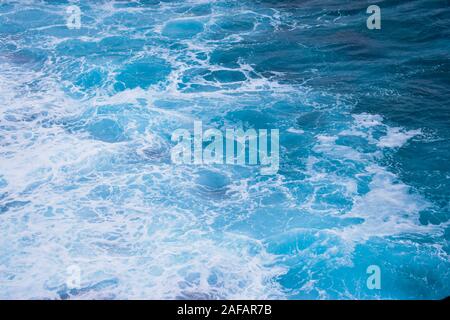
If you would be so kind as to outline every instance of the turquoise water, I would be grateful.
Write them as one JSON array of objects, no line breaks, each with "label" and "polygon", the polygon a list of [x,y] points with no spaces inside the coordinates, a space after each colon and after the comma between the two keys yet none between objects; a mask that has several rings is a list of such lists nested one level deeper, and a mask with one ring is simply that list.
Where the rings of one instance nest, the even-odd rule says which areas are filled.
[{"label": "turquoise water", "polygon": [[[99,299],[139,298],[356,299],[437,299],[450,295],[450,118],[449,1],[380,1],[382,30],[368,30],[366,25],[368,1],[136,1],[1,1],[0,15],[0,298]],[[192,129],[195,120],[201,120],[206,128],[275,128],[280,130],[280,169],[276,175],[263,176],[256,166],[207,165],[173,165],[170,159],[171,133],[178,128]],[[66,7],[76,3],[81,9],[81,29],[66,28]],[[381,289],[369,290],[366,284],[370,264],[381,269]],[[78,266],[81,284],[75,288],[67,287],[68,267]]]}]

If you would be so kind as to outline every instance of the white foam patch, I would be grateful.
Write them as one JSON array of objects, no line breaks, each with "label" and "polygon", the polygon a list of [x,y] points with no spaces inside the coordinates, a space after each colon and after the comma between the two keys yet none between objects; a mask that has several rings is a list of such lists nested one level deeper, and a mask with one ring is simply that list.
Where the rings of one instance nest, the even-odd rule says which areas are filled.
[{"label": "white foam patch", "polygon": [[424,226],[419,221],[419,213],[431,205],[427,201],[417,194],[413,194],[410,187],[400,182],[395,175],[376,165],[373,165],[366,168],[367,172],[372,175],[372,179],[369,185],[370,191],[363,196],[355,198],[355,203],[352,209],[345,217],[353,217],[364,218],[364,223],[348,227],[340,231],[336,231],[343,239],[355,242],[365,241],[372,237],[381,237],[392,236],[411,233],[424,233],[433,232],[441,229],[441,227],[431,226]]},{"label": "white foam patch", "polygon": [[364,161],[367,156],[360,152],[348,146],[338,145],[335,143],[338,136],[318,135],[316,137],[317,141],[318,139],[318,144],[313,147],[313,150],[317,152],[325,153],[338,159],[341,158],[358,161]]},{"label": "white foam patch", "polygon": [[[333,232],[344,240],[353,244],[366,241],[372,237],[386,237],[411,233],[415,234],[438,233],[442,231],[443,226],[424,226],[419,221],[420,212],[430,207],[430,203],[401,181],[392,173],[377,164],[377,160],[382,156],[379,150],[364,153],[349,146],[335,144],[339,136],[353,135],[364,138],[368,144],[375,144],[381,148],[397,148],[403,145],[411,138],[420,134],[420,130],[406,130],[396,127],[390,127],[383,123],[382,118],[376,115],[362,114],[353,116],[356,122],[351,128],[340,132],[337,136],[323,135],[316,135],[317,143],[312,150],[325,156],[332,161],[348,161],[364,165],[364,169],[353,176],[344,178],[323,170],[317,171],[316,166],[326,160],[313,157],[308,158],[307,172],[311,178],[307,180],[319,185],[346,185],[347,195],[351,195],[353,204],[351,210],[342,216],[348,218],[362,218],[364,222],[340,229],[336,228]],[[357,195],[357,184],[361,178],[369,179],[369,191],[361,196]],[[314,211],[314,205],[318,198],[312,197],[307,205],[308,210]],[[387,133],[377,140],[373,137],[375,130]]]},{"label": "white foam patch", "polygon": [[[192,180],[192,168],[175,168],[171,165],[144,163],[131,167],[125,162],[134,152],[145,160],[145,147],[162,148],[160,136],[150,131],[134,138],[132,142],[109,143],[88,139],[85,133],[70,133],[56,123],[46,127],[40,126],[40,117],[36,121],[12,123],[16,128],[8,134],[9,143],[2,146],[2,151],[8,155],[1,159],[2,177],[6,182],[6,204],[19,200],[22,204],[11,207],[0,216],[0,232],[6,236],[1,239],[2,274],[0,278],[1,296],[5,298],[58,298],[65,297],[74,299],[109,298],[139,298],[143,299],[204,298],[248,299],[285,297],[279,286],[273,279],[286,271],[283,267],[274,265],[275,257],[267,253],[263,245],[256,240],[231,234],[218,237],[194,206],[182,209],[184,200],[190,198],[195,184]],[[50,89],[59,87],[54,82],[48,81],[49,91],[26,92],[19,98],[14,94],[2,95],[2,115],[13,113],[22,116],[19,106],[27,105],[26,113],[47,112],[47,119],[60,120],[71,114],[75,119],[90,108],[154,98],[153,91],[131,90],[108,97],[95,98],[84,102],[72,101],[61,91]],[[81,288],[72,291],[64,287],[68,276],[67,267],[72,265],[80,266],[81,273]],[[23,84],[15,82],[13,73],[4,92],[19,92],[18,87],[25,85],[34,75],[22,73]],[[174,118],[177,112],[148,106],[163,118]],[[18,137],[17,132],[30,129],[31,136]],[[188,119],[180,114],[179,118],[188,123]],[[158,98],[168,97],[164,93],[159,93]]]},{"label": "white foam patch", "polygon": [[365,113],[360,113],[362,114],[357,114],[353,115],[354,120],[355,119],[357,126],[366,127],[373,127],[382,125],[383,119],[380,115],[376,115]]},{"label": "white foam patch", "polygon": [[303,134],[304,132],[304,130],[293,128],[288,128],[287,131],[288,132],[296,134]]},{"label": "white foam patch", "polygon": [[421,130],[405,130],[401,128],[397,127],[389,127],[386,136],[381,137],[377,145],[384,148],[397,148],[403,146],[407,141],[416,136],[421,134]]}]

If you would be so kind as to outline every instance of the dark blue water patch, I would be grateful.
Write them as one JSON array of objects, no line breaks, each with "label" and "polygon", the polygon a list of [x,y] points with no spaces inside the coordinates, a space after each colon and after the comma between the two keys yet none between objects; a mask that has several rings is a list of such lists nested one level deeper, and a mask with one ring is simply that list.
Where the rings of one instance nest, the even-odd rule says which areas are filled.
[{"label": "dark blue water patch", "polygon": [[[440,225],[446,223],[450,218],[450,208],[448,204],[447,202],[447,204],[438,206],[438,207],[426,209],[421,211],[420,214],[419,220],[421,224],[426,225]],[[434,198],[436,197],[434,196],[429,197],[436,201]]]},{"label": "dark blue water patch", "polygon": [[30,203],[30,201],[26,201],[14,200],[15,201],[10,201],[3,204],[0,204],[0,214],[3,214],[11,210],[22,208],[28,204]]},{"label": "dark blue water patch", "polygon": [[208,54],[204,52],[198,52],[200,53],[196,53],[196,55],[195,55],[197,59],[204,61],[208,59]]},{"label": "dark blue water patch", "polygon": [[239,62],[240,59],[245,59],[242,61],[246,61],[252,54],[252,49],[249,49],[249,47],[244,45],[236,45],[231,48],[227,49],[217,49],[212,52],[210,56],[210,63],[219,65],[224,66],[230,68],[239,68],[240,65]]},{"label": "dark blue water patch", "polygon": [[183,14],[198,16],[204,16],[208,15],[212,13],[212,4],[210,3],[204,3],[202,4],[193,4],[192,6],[188,6],[183,12],[185,13]]},{"label": "dark blue water patch", "polygon": [[[147,161],[154,163],[164,163],[168,164],[171,163],[170,152],[170,148],[168,144],[164,143],[163,144],[155,146],[150,146],[140,149],[140,157],[138,157],[138,162]],[[143,157],[144,159],[141,158]]]},{"label": "dark blue water patch", "polygon": [[107,288],[111,288],[117,286],[119,282],[117,278],[106,279],[78,289],[76,288],[70,289],[65,284],[62,288],[57,291],[60,299],[65,300],[78,297],[89,293],[93,291],[98,292]]},{"label": "dark blue water patch", "polygon": [[241,71],[227,70],[219,70],[217,71],[213,71],[210,75],[203,77],[206,79],[204,80],[212,81],[216,81],[220,83],[224,83],[239,82],[244,81],[247,79],[244,73],[240,72]]},{"label": "dark blue water patch", "polygon": [[276,119],[267,112],[265,112],[256,108],[247,107],[247,110],[241,110],[231,111],[226,114],[225,118],[230,121],[238,125],[242,125],[244,129],[252,128],[256,128],[267,129],[276,128]]},{"label": "dark blue water patch", "polygon": [[[427,127],[431,129],[444,131],[450,129],[450,112],[446,105],[446,103],[450,97],[450,92],[448,89],[450,82],[448,75],[450,71],[450,64],[447,57],[440,55],[436,56],[425,57],[422,59],[409,59],[401,64],[391,64],[373,74],[374,80],[380,81],[379,86],[389,85],[389,88],[394,90],[395,94],[383,95],[375,89],[379,89],[378,85],[369,87],[364,86],[359,89],[367,90],[365,99],[361,99],[355,109],[355,113],[364,111],[372,113],[378,113],[385,116],[390,120],[407,127]],[[417,112],[421,112],[421,116],[417,118]],[[389,78],[395,81],[388,84]],[[390,75],[386,80],[386,74]],[[367,96],[367,92],[372,94]],[[383,72],[384,76],[379,73]],[[380,79],[382,76],[385,80]]]},{"label": "dark blue water patch", "polygon": [[74,84],[82,90],[85,91],[101,87],[102,85],[105,81],[107,76],[102,70],[98,69],[94,69],[84,73],[80,74],[76,79]]},{"label": "dark blue water patch", "polygon": [[[4,180],[4,178],[0,176],[0,188],[3,188],[7,186],[8,184],[6,180],[5,178]],[[1,201],[1,196],[0,199]]]},{"label": "dark blue water patch", "polygon": [[55,215],[54,208],[49,206],[45,208],[42,213],[45,217],[54,217]]},{"label": "dark blue water patch", "polygon": [[98,185],[90,191],[89,196],[89,198],[96,199],[100,199],[104,200],[109,199],[111,195],[111,191],[112,187],[108,185]]},{"label": "dark blue water patch", "polygon": [[18,49],[20,50],[9,52],[6,55],[7,61],[16,65],[26,67],[35,70],[40,70],[43,66],[48,57],[47,53],[43,50],[37,49]]},{"label": "dark blue water patch", "polygon": [[207,68],[192,68],[185,70],[181,79],[183,83],[191,83],[197,80],[198,82],[199,78],[202,78],[211,75],[211,71]]},{"label": "dark blue water patch", "polygon": [[33,182],[27,185],[24,189],[20,194],[23,195],[30,195],[34,193],[39,187],[44,185],[50,182],[51,179],[49,178]]},{"label": "dark blue water patch", "polygon": [[0,201],[6,199],[10,194],[7,192],[1,192],[0,195]]},{"label": "dark blue water patch", "polygon": [[327,37],[323,37],[322,41],[326,42],[328,41],[333,44],[325,47],[323,50],[332,52],[335,59],[346,61],[350,59],[354,60],[355,62],[360,61],[373,61],[373,59],[382,59],[387,58],[387,52],[383,50],[385,46],[382,40],[378,41],[363,33],[350,30],[342,30]]},{"label": "dark blue water patch", "polygon": [[127,37],[121,36],[112,36],[104,38],[100,41],[98,45],[100,50],[106,54],[123,53],[128,53],[135,51],[140,51],[143,47],[146,41],[142,39],[135,39]]},{"label": "dark blue water patch", "polygon": [[312,108],[303,104],[299,102],[293,103],[292,102],[283,100],[284,99],[280,99],[276,101],[274,101],[271,105],[271,111],[274,112],[283,117],[290,117],[312,110]]},{"label": "dark blue water patch", "polygon": [[166,79],[166,77],[171,73],[171,67],[165,60],[154,57],[149,57],[127,65],[119,73],[116,78],[117,83],[113,87],[118,91],[122,91],[126,89],[131,89],[139,87],[146,89],[150,86]]},{"label": "dark blue water patch", "polygon": [[[71,4],[71,0],[43,0],[42,2],[48,5],[62,5]],[[65,8],[64,6],[63,8]]]},{"label": "dark blue water patch", "polygon": [[299,116],[298,116],[296,121],[298,126],[303,129],[314,128],[319,128],[323,127],[324,124],[329,123],[329,120],[325,119],[327,118],[327,112],[319,111],[315,111],[311,112],[305,113]]},{"label": "dark blue water patch", "polygon": [[[301,129],[306,131],[313,132],[316,134],[325,134],[329,136],[338,134],[347,128],[346,124],[350,121],[352,121],[350,114],[343,113],[337,113],[332,111],[332,108],[335,104],[334,100],[327,103],[326,100],[324,103],[325,109],[321,111],[306,112],[297,117],[296,122],[296,126]],[[331,110],[326,110],[329,108]]]},{"label": "dark blue water patch", "polygon": [[[404,15],[403,19],[397,19],[393,16],[384,19],[384,23],[383,27],[389,31],[389,37],[396,40],[397,43],[401,42],[408,43],[412,48],[427,44],[432,44],[443,36],[449,36],[448,29],[444,27],[448,18],[448,1],[446,9],[443,1],[440,3],[427,1],[427,8],[423,8],[425,14],[420,16],[410,15]],[[420,27],[412,28],[405,32],[405,29],[408,25],[413,26],[418,26],[420,23]],[[415,8],[416,11],[419,8]]]},{"label": "dark blue water patch", "polygon": [[217,172],[206,170],[202,170],[198,172],[197,177],[195,181],[197,186],[197,191],[196,193],[206,200],[211,199],[223,200],[226,196],[229,187],[228,186],[230,182],[229,178]]},{"label": "dark blue water patch", "polygon": [[207,85],[192,83],[194,84],[189,84],[188,86],[183,84],[179,84],[178,87],[181,90],[185,93],[205,92],[213,92],[221,90],[223,88],[216,86],[211,85]]},{"label": "dark blue water patch", "polygon": [[156,6],[157,6],[163,1],[157,0],[138,0],[140,1],[132,2],[124,2],[114,3],[114,7],[117,8],[146,8]]},{"label": "dark blue water patch", "polygon": [[103,141],[111,143],[123,141],[125,140],[124,129],[119,125],[117,121],[110,119],[102,119],[91,123],[88,125],[87,129],[90,134],[94,139]]},{"label": "dark blue water patch", "polygon": [[206,170],[202,170],[198,173],[197,177],[196,182],[200,185],[206,188],[213,189],[219,189],[223,188],[230,183],[229,178],[219,173],[212,171]]},{"label": "dark blue water patch", "polygon": [[60,56],[67,56],[80,57],[93,55],[99,53],[99,47],[97,42],[92,42],[75,39],[71,39],[65,41],[58,44],[56,48],[57,54]]},{"label": "dark blue water patch", "polygon": [[243,15],[227,17],[218,17],[216,23],[210,26],[209,25],[208,33],[204,35],[204,38],[210,40],[221,40],[231,35],[237,35],[244,32],[248,32],[252,31],[255,26],[254,21],[254,16],[250,15]]},{"label": "dark blue water patch", "polygon": [[[280,131],[280,144],[283,148],[283,151],[280,155],[284,161],[280,161],[284,164],[282,170],[289,170],[290,167],[292,170],[297,171],[297,168],[299,173],[303,172],[302,177],[306,171],[306,166],[305,162],[310,153],[311,148],[316,144],[316,140],[314,136],[310,134],[304,133],[294,133],[287,131]],[[291,177],[293,173],[292,172],[287,175]]]},{"label": "dark blue water patch", "polygon": [[[76,133],[79,131],[84,129],[87,123],[87,121],[83,116],[79,117],[68,117],[60,119],[57,119],[48,123],[46,127],[50,127],[54,125],[60,126],[66,130],[70,133]],[[89,113],[85,113],[85,115],[87,114]]]},{"label": "dark blue water patch", "polygon": [[237,16],[229,17],[218,22],[217,23],[218,26],[223,30],[227,31],[231,33],[237,32],[250,31],[254,28],[254,24],[252,20],[252,15],[241,15]]},{"label": "dark blue water patch", "polygon": [[273,72],[280,72],[284,73],[288,80],[299,80],[304,79],[304,74],[311,69],[321,66],[321,57],[322,53],[313,47],[307,48],[303,45],[296,38],[281,40],[277,35],[273,35],[273,39],[251,39],[242,43],[226,48],[220,47],[211,53],[210,63],[232,68],[238,68],[241,62],[251,64],[256,71],[261,74],[273,74]]},{"label": "dark blue water patch", "polygon": [[162,35],[170,38],[179,40],[192,38],[204,30],[203,24],[196,20],[179,20],[175,21],[171,21],[167,23],[164,27],[162,31]]},{"label": "dark blue water patch", "polygon": [[32,112],[32,110],[19,110],[23,112],[17,114],[7,113],[3,116],[6,121],[13,122],[32,122],[37,120],[40,119],[48,117],[49,113],[46,111],[36,112]]}]

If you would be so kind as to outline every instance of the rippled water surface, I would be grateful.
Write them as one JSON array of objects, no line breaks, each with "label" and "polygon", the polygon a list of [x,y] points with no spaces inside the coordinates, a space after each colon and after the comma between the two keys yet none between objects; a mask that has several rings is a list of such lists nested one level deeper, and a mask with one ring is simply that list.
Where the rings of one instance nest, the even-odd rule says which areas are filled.
[{"label": "rippled water surface", "polygon": [[[98,299],[139,298],[258,298],[305,299],[442,298],[450,294],[450,73],[450,10],[448,1],[376,1],[382,11],[382,30],[368,30],[366,25],[368,1],[225,1],[6,1],[0,2],[0,298]],[[277,174],[264,176],[256,166],[213,166],[173,165],[170,159],[171,133],[178,128],[192,129],[194,120],[201,120],[206,128],[276,128],[280,130],[280,168]],[[82,10],[81,29],[66,28],[66,7],[76,3]],[[368,290],[366,268],[371,265],[381,267],[381,290]],[[66,284],[68,267],[75,265],[81,269],[81,288],[69,289]]]}]

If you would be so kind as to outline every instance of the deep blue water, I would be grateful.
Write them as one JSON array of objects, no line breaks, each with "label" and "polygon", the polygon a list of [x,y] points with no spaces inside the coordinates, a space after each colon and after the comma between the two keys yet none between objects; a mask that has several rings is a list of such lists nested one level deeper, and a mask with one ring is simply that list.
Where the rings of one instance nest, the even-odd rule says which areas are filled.
[{"label": "deep blue water", "polygon": [[[225,1],[7,1],[0,2],[0,298],[59,298],[66,299],[161,298],[400,299],[436,299],[450,295],[450,18],[449,1],[376,1],[381,9],[381,30],[368,30],[366,9],[372,1]],[[192,129],[194,120],[201,120],[207,128],[276,128],[280,130],[280,169],[276,175],[264,176],[253,166],[176,166],[170,162],[171,133],[178,128]],[[81,29],[66,28],[66,7],[76,3],[82,10]],[[368,290],[366,268],[375,264],[381,269],[381,289]],[[81,271],[81,288],[71,290],[66,284],[68,266],[77,265]]]}]

